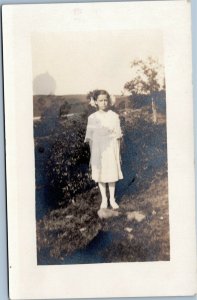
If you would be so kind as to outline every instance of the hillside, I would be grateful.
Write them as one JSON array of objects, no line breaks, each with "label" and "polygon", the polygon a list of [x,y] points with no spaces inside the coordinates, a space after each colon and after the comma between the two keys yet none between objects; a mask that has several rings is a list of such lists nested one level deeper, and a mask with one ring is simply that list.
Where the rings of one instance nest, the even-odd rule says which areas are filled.
[{"label": "hillside", "polygon": [[83,112],[87,107],[88,101],[87,103],[86,95],[67,95],[63,96],[49,95],[37,95],[33,97],[34,109],[34,117],[37,117],[42,115],[47,112],[46,111],[50,110],[51,111],[53,110],[58,113],[61,106],[66,102],[71,105],[70,112],[68,113],[72,113]]},{"label": "hillside", "polygon": [[[33,97],[34,118],[42,116],[59,117],[61,109],[68,114],[88,112],[88,101],[85,95],[78,95],[64,95],[60,96],[52,95],[37,95]],[[130,109],[140,109],[144,107],[151,107],[151,96],[142,95],[130,96],[125,96],[115,95],[116,98],[115,109],[121,110]],[[165,100],[165,92],[159,92],[154,95],[155,99],[155,104],[157,109],[159,113],[165,114],[166,109]]]}]

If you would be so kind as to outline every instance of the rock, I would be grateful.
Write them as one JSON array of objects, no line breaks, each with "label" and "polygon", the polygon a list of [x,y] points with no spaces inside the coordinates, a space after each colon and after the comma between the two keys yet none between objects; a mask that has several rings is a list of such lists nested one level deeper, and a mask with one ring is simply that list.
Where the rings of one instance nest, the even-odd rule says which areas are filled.
[{"label": "rock", "polygon": [[163,220],[164,219],[162,215],[160,218],[160,220]]},{"label": "rock", "polygon": [[145,217],[145,215],[141,213],[136,211],[137,212],[133,211],[135,212],[128,212],[127,215],[127,219],[131,221],[132,220],[136,220],[137,222],[141,222]]},{"label": "rock", "polygon": [[100,209],[97,213],[99,217],[99,218],[103,219],[107,219],[112,217],[116,217],[119,216],[120,213],[117,211],[112,210],[108,209]]},{"label": "rock", "polygon": [[128,233],[130,234],[128,234],[128,239],[131,240],[134,238],[133,234]]},{"label": "rock", "polygon": [[80,229],[79,228],[80,232],[84,232],[86,229],[86,227],[81,228]]},{"label": "rock", "polygon": [[135,212],[128,212],[127,215],[127,219],[130,220],[130,221],[135,219]]},{"label": "rock", "polygon": [[136,211],[135,217],[136,221],[141,222],[145,217],[145,215],[141,213],[137,212]]},{"label": "rock", "polygon": [[66,219],[70,219],[73,218],[73,215],[68,215],[67,214]]},{"label": "rock", "polygon": [[129,227],[125,227],[127,228],[124,228],[124,230],[130,233],[130,231],[131,233],[133,229]]},{"label": "rock", "polygon": [[156,215],[156,211],[154,209],[152,212],[152,215]]}]

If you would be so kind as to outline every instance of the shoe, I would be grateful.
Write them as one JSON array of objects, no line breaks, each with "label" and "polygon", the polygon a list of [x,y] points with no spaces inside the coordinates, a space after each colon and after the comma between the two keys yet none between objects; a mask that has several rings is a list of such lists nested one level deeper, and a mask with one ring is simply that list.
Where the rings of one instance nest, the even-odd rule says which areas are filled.
[{"label": "shoe", "polygon": [[110,202],[110,206],[111,204],[112,209],[118,209],[119,207],[120,206],[116,203],[115,199],[111,199]]},{"label": "shoe", "polygon": [[102,199],[102,200],[101,204],[100,209],[106,209],[108,205],[107,202],[107,197],[106,199]]}]

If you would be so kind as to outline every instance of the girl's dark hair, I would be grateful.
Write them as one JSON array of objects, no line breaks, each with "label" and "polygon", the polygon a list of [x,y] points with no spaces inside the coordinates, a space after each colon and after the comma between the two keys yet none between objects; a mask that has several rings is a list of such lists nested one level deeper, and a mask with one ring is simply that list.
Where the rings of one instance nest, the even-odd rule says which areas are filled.
[{"label": "girl's dark hair", "polygon": [[88,93],[87,98],[90,99],[91,97],[96,101],[99,95],[106,95],[108,100],[110,100],[110,96],[109,93],[105,90],[101,90],[97,89],[95,90],[94,90]]}]

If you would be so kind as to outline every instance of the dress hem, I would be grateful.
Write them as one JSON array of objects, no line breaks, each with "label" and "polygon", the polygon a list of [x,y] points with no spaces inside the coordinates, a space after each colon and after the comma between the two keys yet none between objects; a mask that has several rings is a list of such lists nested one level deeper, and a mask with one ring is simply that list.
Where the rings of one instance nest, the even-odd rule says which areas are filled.
[{"label": "dress hem", "polygon": [[107,181],[108,180],[99,180],[92,178],[92,180],[98,183],[99,182],[105,183],[109,183],[116,182],[123,179],[123,177],[120,177],[120,178],[113,180],[111,180],[111,179]]}]

